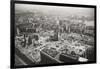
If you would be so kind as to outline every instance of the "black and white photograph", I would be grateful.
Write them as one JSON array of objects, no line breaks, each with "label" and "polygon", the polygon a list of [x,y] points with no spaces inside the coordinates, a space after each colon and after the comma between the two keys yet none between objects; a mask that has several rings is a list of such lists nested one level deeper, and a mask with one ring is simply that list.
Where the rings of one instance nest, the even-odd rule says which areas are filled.
[{"label": "black and white photograph", "polygon": [[82,7],[64,6],[49,5],[33,4],[27,4],[15,3],[15,14],[14,19],[15,17],[14,28],[14,32],[15,30],[14,37],[14,52],[15,50],[14,57],[15,55],[14,62],[14,66],[32,66],[34,67],[36,65],[46,65],[50,64],[54,65],[59,64],[68,64],[93,62],[97,61],[96,60],[96,56],[95,49],[96,51],[95,36],[96,36],[95,31],[95,8],[89,7]]}]

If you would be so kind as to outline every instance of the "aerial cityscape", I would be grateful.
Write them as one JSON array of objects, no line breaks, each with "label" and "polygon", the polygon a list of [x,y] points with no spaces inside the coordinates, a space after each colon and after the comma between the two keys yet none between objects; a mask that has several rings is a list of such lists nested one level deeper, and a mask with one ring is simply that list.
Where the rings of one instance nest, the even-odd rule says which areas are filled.
[{"label": "aerial cityscape", "polygon": [[[66,63],[72,63],[83,62],[94,61],[95,57],[94,59],[95,53],[94,55],[95,42],[94,38],[95,34],[94,27],[94,14],[93,9],[88,8],[84,9],[79,8],[73,9],[73,7],[67,7],[69,8],[64,7],[63,9],[58,7],[55,10],[55,6],[49,7],[41,6],[39,6],[43,8],[41,10],[38,6],[34,5],[29,6],[25,4],[25,5],[24,5],[19,4],[15,5],[15,64],[16,66],[25,65],[34,65],[47,64]],[[35,6],[36,8],[33,7]],[[65,8],[65,12],[64,10]],[[32,8],[29,8],[30,7]]]}]

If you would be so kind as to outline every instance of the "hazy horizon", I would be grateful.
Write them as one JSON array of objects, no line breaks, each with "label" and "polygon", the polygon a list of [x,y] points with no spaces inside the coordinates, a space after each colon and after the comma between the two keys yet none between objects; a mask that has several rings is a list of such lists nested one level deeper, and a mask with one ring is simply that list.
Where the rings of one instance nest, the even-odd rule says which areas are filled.
[{"label": "hazy horizon", "polygon": [[77,7],[68,7],[70,6],[66,7],[68,6],[64,7],[65,6],[61,7],[63,6],[54,6],[42,5],[38,5],[32,4],[34,5],[26,4],[15,4],[15,13],[18,12],[24,12],[28,11],[32,12],[33,11],[37,11],[47,15],[51,15],[62,16],[77,15],[82,16],[92,16],[93,18],[94,14],[94,8],[85,8],[81,7],[83,8]]}]

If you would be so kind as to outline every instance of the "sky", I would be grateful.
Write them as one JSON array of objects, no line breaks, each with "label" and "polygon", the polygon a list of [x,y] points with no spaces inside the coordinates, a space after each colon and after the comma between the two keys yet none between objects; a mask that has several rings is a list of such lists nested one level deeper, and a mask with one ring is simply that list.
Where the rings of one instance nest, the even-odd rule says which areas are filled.
[{"label": "sky", "polygon": [[25,4],[15,4],[15,9],[16,11],[14,12],[21,12],[32,11],[30,12],[35,11],[37,11],[42,13],[46,15],[50,15],[61,16],[68,16],[73,15],[86,16],[94,16],[94,8],[85,8],[81,7],[83,8],[79,7],[71,7],[67,6],[69,7],[65,6],[67,7],[57,6],[53,6],[43,5],[39,5]]}]

